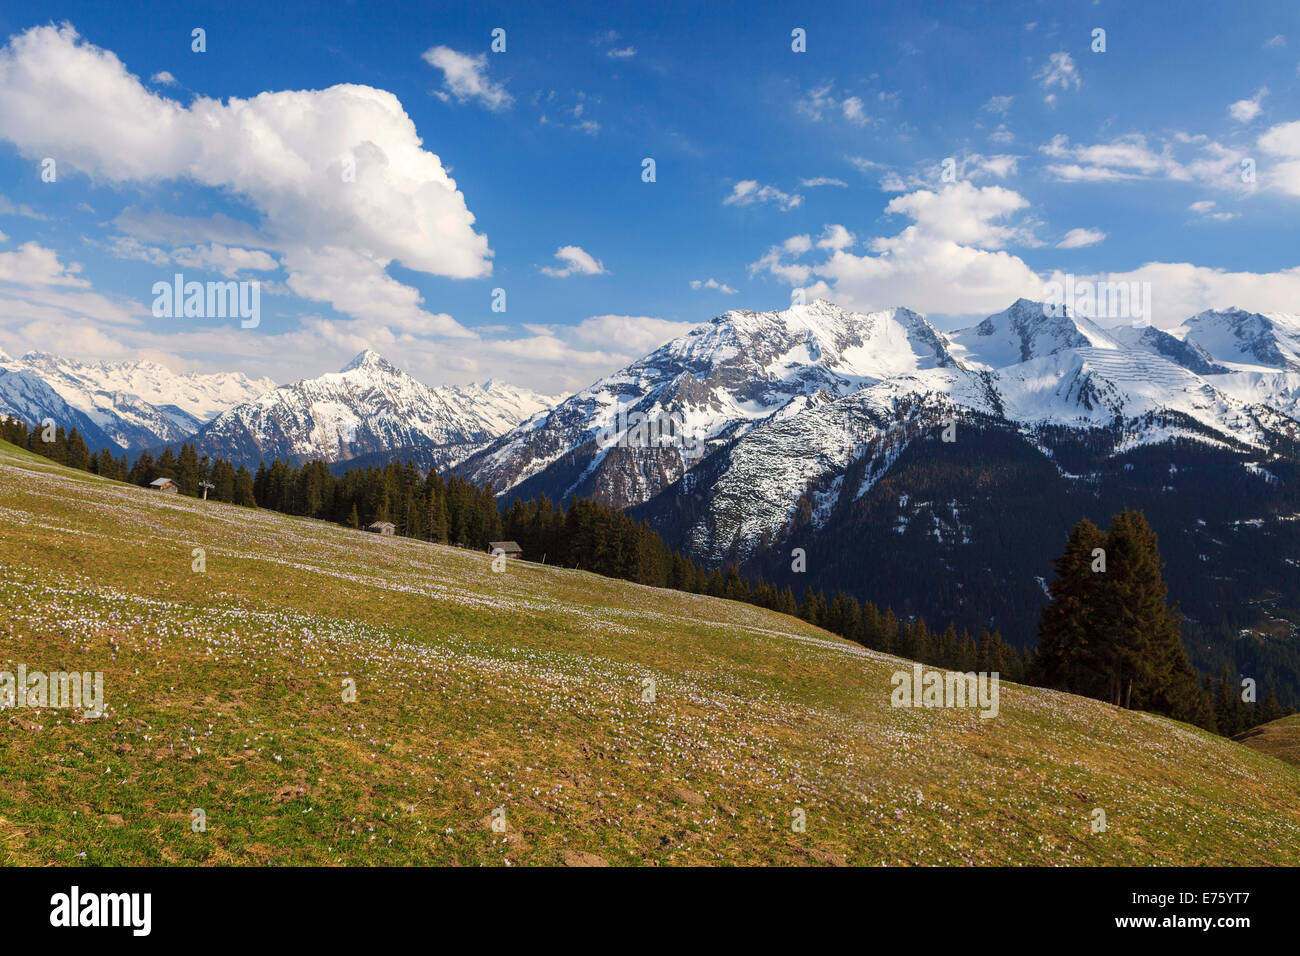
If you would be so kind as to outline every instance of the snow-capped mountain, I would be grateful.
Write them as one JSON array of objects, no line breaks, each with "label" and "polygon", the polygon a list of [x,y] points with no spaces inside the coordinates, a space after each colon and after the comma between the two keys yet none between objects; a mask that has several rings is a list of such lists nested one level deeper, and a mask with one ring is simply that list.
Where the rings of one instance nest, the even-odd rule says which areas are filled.
[{"label": "snow-capped mountain", "polygon": [[375,352],[367,349],[338,371],[273,389],[225,412],[198,431],[193,440],[200,452],[245,464],[281,458],[297,462],[318,458],[330,463],[348,461],[363,455],[401,457],[404,450],[423,449],[430,458],[421,464],[443,467],[455,462],[528,417],[551,406],[552,399],[528,390],[493,382],[483,385],[429,387],[389,363]]},{"label": "snow-capped mountain", "polygon": [[1300,373],[1300,315],[1281,313],[1253,313],[1234,308],[1221,311],[1206,311],[1193,316],[1172,333],[1215,357],[1224,364],[1241,371],[1280,370]]},{"label": "snow-capped mountain", "polygon": [[[671,542],[706,560],[748,557],[782,534],[811,506],[814,525],[831,514],[839,496],[862,496],[921,431],[941,421],[972,416],[1006,424],[1028,436],[1044,428],[1121,436],[1111,453],[1177,439],[1268,453],[1296,427],[1300,381],[1294,367],[1300,324],[1293,316],[1227,312],[1203,313],[1171,333],[1149,328],[1105,328],[1061,308],[1023,300],[969,328],[945,334],[907,308],[861,315],[820,300],[779,312],[727,312],[512,430],[463,462],[460,472],[516,496],[594,496],[618,506],[633,507],[670,533]],[[864,458],[855,487],[845,483],[847,473]],[[665,432],[696,440],[655,442]]]},{"label": "snow-capped mountain", "polygon": [[240,373],[176,373],[152,361],[82,362],[43,352],[29,352],[17,360],[0,352],[0,414],[12,413],[32,424],[50,417],[60,426],[79,428],[92,449],[115,445],[118,450],[139,449],[183,440],[223,410],[246,401],[275,385],[270,379],[253,380]]},{"label": "snow-capped mountain", "polygon": [[1043,303],[1020,299],[1004,311],[988,317],[974,327],[951,333],[948,339],[955,354],[967,367],[986,369],[1001,368],[1070,349],[1080,348],[1117,349],[1122,347],[1112,335],[1087,318],[1074,315],[1064,308],[1045,309]]},{"label": "snow-capped mountain", "polygon": [[[781,312],[731,311],[673,341],[516,428],[462,464],[461,472],[482,483],[491,481],[497,489],[514,488],[549,469],[551,473],[535,488],[558,497],[593,494],[620,505],[641,502],[684,474],[692,462],[766,419],[798,414],[808,396],[845,396],[869,384],[918,371],[955,365],[946,339],[918,314],[903,308],[868,314],[850,312],[819,300]],[[635,435],[653,430],[653,449]]]}]

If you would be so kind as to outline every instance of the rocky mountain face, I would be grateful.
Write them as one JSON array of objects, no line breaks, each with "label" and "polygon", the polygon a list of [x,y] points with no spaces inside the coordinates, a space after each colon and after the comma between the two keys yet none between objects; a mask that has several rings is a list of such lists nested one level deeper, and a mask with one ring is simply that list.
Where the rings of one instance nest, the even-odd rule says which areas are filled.
[{"label": "rocky mountain face", "polygon": [[[638,506],[680,483],[698,496],[705,475],[718,475],[708,494],[710,512],[689,535],[697,554],[746,553],[788,521],[808,484],[831,479],[888,430],[903,408],[987,415],[1026,427],[1052,424],[1085,430],[1141,421],[1155,413],[1177,414],[1184,425],[1136,425],[1129,443],[1156,443],[1193,431],[1263,449],[1272,434],[1294,423],[1300,391],[1295,365],[1300,318],[1239,312],[1203,313],[1173,333],[1150,328],[1104,329],[1087,319],[1025,299],[967,329],[943,334],[917,313],[902,309],[863,315],[820,301],[774,313],[727,312],[505,434],[462,462],[461,473],[522,498],[542,493],[557,499],[593,495],[619,507]],[[748,502],[746,513],[728,521],[728,494]],[[721,451],[725,455],[694,479],[688,473]]]},{"label": "rocky mountain face", "polygon": [[730,311],[568,398],[554,409],[514,429],[466,460],[459,471],[475,480],[525,496],[543,492],[556,499],[589,494],[622,507],[644,501],[681,477],[696,463],[761,424],[798,415],[808,404],[845,397],[872,383],[956,364],[946,339],[916,313],[902,308],[868,315],[852,313],[820,300],[782,312]]}]

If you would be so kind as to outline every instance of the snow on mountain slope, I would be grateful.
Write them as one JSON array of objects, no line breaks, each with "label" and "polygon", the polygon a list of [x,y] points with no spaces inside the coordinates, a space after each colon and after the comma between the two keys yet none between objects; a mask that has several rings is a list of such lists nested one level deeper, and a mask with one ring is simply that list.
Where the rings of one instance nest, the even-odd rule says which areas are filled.
[{"label": "snow on mountain slope", "polygon": [[[270,379],[252,380],[239,373],[176,373],[154,362],[82,362],[43,352],[28,352],[19,359],[3,358],[0,362],[6,369],[34,374],[65,402],[95,424],[108,441],[123,449],[137,449],[185,439],[204,423],[223,411],[274,386]],[[59,418],[59,413],[51,406],[39,416]]]},{"label": "snow on mountain slope", "polygon": [[1110,336],[1126,348],[1149,352],[1167,359],[1193,372],[1203,375],[1228,373],[1229,369],[1218,363],[1203,349],[1195,344],[1176,337],[1168,332],[1149,326],[1141,327],[1124,326],[1107,330]]},{"label": "snow on mountain slope", "polygon": [[[694,456],[680,453],[680,448],[663,449],[664,466],[646,474],[635,455],[609,453],[616,448],[626,448],[640,416],[656,422],[672,422],[673,433],[687,436],[687,444],[713,444],[732,439],[765,418],[791,414],[792,403],[819,392],[841,397],[867,385],[921,370],[955,365],[946,339],[918,314],[902,308],[862,315],[821,300],[773,312],[730,311],[719,316],[572,396],[552,411],[522,425],[465,462],[461,470],[475,480],[509,490],[567,458],[547,493],[562,496],[581,486],[632,486],[647,497],[685,472]],[[604,474],[610,468],[634,469],[621,475]]]},{"label": "snow on mountain slope", "polygon": [[[992,372],[958,367],[927,370],[872,385],[837,400],[813,404],[800,414],[761,422],[682,479],[680,494],[688,497],[690,519],[682,531],[681,543],[694,555],[746,560],[789,528],[803,506],[811,509],[804,519],[819,528],[843,494],[849,466],[865,458],[861,474],[847,490],[855,499],[867,491],[889,468],[912,440],[938,440],[947,421],[957,422],[970,412],[1016,423],[1028,437],[1038,425],[1063,425],[1085,431],[1128,422],[1121,450],[1180,436],[1208,441],[1195,427],[1168,423],[1167,415],[1150,424],[1135,425],[1154,413],[1178,413],[1229,439],[1263,447],[1268,437],[1254,409],[1172,362],[1141,351],[1086,347],[1060,351]],[[664,501],[650,505],[650,512],[669,505]]]},{"label": "snow on mountain slope", "polygon": [[1212,429],[1253,444],[1263,440],[1260,432],[1249,423],[1245,404],[1223,393],[1207,379],[1154,354],[1135,350],[1078,348],[1001,369],[993,374],[1005,417],[1025,423],[1050,423],[1089,427],[1104,426],[1119,418],[1135,418],[1156,411],[1180,412]]},{"label": "snow on mountain slope", "polygon": [[276,388],[221,414],[193,436],[199,451],[247,464],[282,457],[298,462],[318,458],[328,462],[346,461],[359,455],[388,452],[399,448],[435,446],[441,450],[438,460],[442,466],[455,461],[549,404],[548,398],[526,390],[492,383],[486,386],[429,387],[398,369],[374,352],[367,349],[337,372]]},{"label": "snow on mountain slope", "polygon": [[[862,316],[823,302],[774,313],[730,312],[672,342],[504,435],[462,465],[463,474],[519,496],[592,496],[624,508],[652,502],[643,513],[686,534],[683,543],[697,556],[744,556],[781,533],[803,508],[815,526],[844,492],[859,495],[891,467],[920,421],[930,428],[944,416],[974,413],[1012,424],[1037,448],[1032,434],[1043,425],[1088,430],[1121,428],[1121,449],[1182,438],[1225,447],[1253,446],[1262,449],[1297,416],[1298,376],[1281,368],[1233,372],[1220,342],[1203,333],[1211,322],[1190,323],[1203,331],[1200,341],[1148,328],[1103,329],[1089,320],[1024,299],[971,328],[945,335],[905,308]],[[668,421],[704,441],[696,453],[630,441],[638,416]],[[1287,348],[1287,319],[1273,316],[1268,325],[1280,352]],[[845,485],[848,468],[867,456],[854,484]]]},{"label": "snow on mountain slope", "polygon": [[1281,313],[1252,313],[1236,307],[1220,311],[1209,310],[1192,317],[1170,333],[1201,349],[1219,362],[1240,371],[1275,370],[1300,372],[1300,315]]},{"label": "snow on mountain slope", "polygon": [[727,555],[744,560],[755,552],[764,538],[770,538],[793,519],[805,495],[811,489],[812,523],[820,522],[840,494],[846,467],[867,455],[872,458],[861,485],[878,478],[907,443],[924,430],[942,422],[960,406],[993,413],[993,397],[980,373],[957,367],[924,370],[877,383],[834,401],[810,402],[798,416],[775,417],[750,430],[719,454],[682,479],[682,492],[693,496],[693,520],[685,535],[692,554]]},{"label": "snow on mountain slope", "polygon": [[46,420],[53,420],[56,427],[70,431],[75,428],[81,435],[90,449],[97,451],[115,444],[114,440],[93,421],[77,409],[68,404],[58,393],[33,372],[0,364],[0,417],[12,415],[38,430]]},{"label": "snow on mountain slope", "polygon": [[965,364],[976,368],[995,369],[1027,361],[1067,349],[1083,348],[1120,349],[1120,343],[1108,332],[1087,318],[1071,314],[1065,307],[1045,308],[1044,304],[1021,298],[1004,311],[988,317],[975,326],[949,334],[953,354]]}]

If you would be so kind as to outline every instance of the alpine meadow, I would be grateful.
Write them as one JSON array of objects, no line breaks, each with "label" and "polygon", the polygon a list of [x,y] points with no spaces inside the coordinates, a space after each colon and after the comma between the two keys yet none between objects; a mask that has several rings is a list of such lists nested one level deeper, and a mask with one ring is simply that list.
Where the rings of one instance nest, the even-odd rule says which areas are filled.
[{"label": "alpine meadow", "polygon": [[[1205,0],[943,0],[693,5],[468,3],[103,5],[54,0],[0,10],[0,870],[18,929],[60,938],[389,945],[405,912],[481,922],[523,943],[567,908],[488,869],[620,867],[582,911],[628,920],[633,869],[765,867],[766,891],[798,906],[816,869],[847,868],[877,927],[941,918],[947,931],[1107,939],[1159,928],[1206,933],[1225,944],[1290,923],[1287,873],[1300,859],[1300,10],[1289,0],[1234,7]],[[445,890],[411,873],[481,867]],[[645,898],[659,919],[684,883]]]}]

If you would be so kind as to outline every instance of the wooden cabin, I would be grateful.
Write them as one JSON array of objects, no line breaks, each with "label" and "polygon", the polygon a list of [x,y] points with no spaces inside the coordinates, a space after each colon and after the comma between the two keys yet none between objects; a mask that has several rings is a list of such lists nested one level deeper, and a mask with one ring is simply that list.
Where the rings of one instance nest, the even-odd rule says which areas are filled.
[{"label": "wooden cabin", "polygon": [[489,541],[487,552],[493,555],[503,554],[509,559],[522,559],[523,555],[521,547],[515,541]]}]

